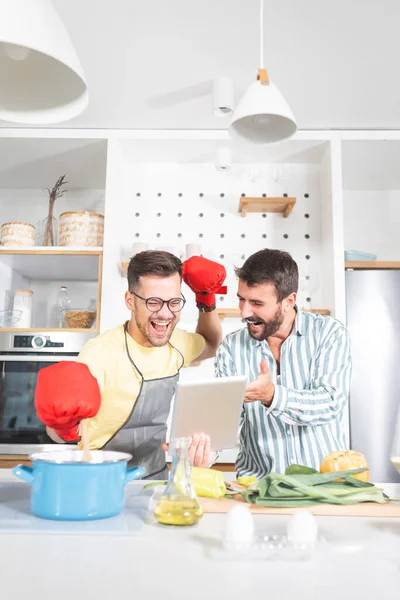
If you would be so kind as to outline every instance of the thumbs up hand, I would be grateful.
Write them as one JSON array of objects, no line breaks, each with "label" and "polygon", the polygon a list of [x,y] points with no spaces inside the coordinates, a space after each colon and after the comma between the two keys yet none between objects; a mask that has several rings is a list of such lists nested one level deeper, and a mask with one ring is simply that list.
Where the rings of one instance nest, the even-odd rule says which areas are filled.
[{"label": "thumbs up hand", "polygon": [[248,402],[260,401],[268,406],[270,405],[274,396],[274,386],[271,382],[271,372],[268,366],[268,361],[265,359],[260,362],[260,372],[256,379],[249,383],[246,388],[244,400]]}]

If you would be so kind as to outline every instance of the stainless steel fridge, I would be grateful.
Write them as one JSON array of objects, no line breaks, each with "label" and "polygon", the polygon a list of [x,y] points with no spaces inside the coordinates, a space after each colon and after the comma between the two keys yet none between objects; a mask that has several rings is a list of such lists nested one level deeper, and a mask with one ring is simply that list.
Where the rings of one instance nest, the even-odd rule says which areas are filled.
[{"label": "stainless steel fridge", "polygon": [[400,270],[346,270],[347,324],[351,340],[353,369],[350,393],[350,447],[365,454],[371,469],[371,482],[400,482],[400,476],[390,463],[390,456],[394,433],[396,415],[400,405]]}]

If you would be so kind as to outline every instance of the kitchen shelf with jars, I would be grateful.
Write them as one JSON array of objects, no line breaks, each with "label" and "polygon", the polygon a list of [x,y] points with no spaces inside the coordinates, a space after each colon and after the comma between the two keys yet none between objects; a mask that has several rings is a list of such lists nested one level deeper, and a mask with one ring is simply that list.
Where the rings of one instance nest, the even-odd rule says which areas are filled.
[{"label": "kitchen shelf with jars", "polygon": [[103,253],[105,180],[107,148],[107,140],[73,139],[66,137],[26,139],[22,138],[8,139],[0,136],[0,149],[4,150],[5,164],[0,165],[0,331],[54,331],[61,328],[67,332],[100,332],[100,319]]},{"label": "kitchen shelf with jars", "polygon": [[[2,331],[22,329],[26,331],[52,331],[61,327],[66,331],[82,332],[90,329],[98,332],[100,328],[100,319],[103,248],[70,249],[60,247],[46,248],[18,249],[2,247],[0,251],[0,267],[1,281],[0,288],[3,293],[3,306],[0,312],[0,326]],[[59,302],[61,286],[67,287],[68,306],[60,307]],[[61,310],[65,311],[60,315]]]}]

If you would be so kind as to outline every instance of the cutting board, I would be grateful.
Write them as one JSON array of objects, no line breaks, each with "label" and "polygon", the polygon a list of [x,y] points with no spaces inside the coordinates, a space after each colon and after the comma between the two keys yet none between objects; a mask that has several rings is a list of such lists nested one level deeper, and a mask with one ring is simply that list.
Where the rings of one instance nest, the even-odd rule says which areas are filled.
[{"label": "cutting board", "polygon": [[242,496],[238,495],[233,499],[222,498],[218,499],[204,498],[198,498],[201,504],[205,513],[227,513],[232,507],[241,503],[246,505],[255,514],[279,515],[292,514],[300,510],[308,511],[315,515],[328,516],[344,516],[367,517],[400,517],[400,503],[391,502],[387,502],[383,504],[368,502],[352,505],[336,505],[328,504],[297,508],[289,508],[265,507],[243,502]]}]

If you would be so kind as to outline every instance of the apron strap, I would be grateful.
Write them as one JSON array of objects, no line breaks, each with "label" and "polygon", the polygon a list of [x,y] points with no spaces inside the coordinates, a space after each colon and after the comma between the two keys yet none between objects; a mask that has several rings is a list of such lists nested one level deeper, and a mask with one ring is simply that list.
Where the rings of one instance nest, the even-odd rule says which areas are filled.
[{"label": "apron strap", "polygon": [[[131,363],[140,376],[142,380],[143,381],[144,381],[144,377],[143,375],[137,366],[132,359],[131,355],[130,354],[128,346],[127,332],[128,320],[124,325],[125,346],[126,352],[127,355]],[[179,367],[178,368],[178,372],[180,371],[184,364],[184,358],[181,352],[174,346],[170,343],[168,344],[177,352],[181,359],[181,363]]]},{"label": "apron strap", "polygon": [[171,344],[170,345],[180,356],[182,361],[181,364],[178,369],[178,373],[180,371],[184,364],[184,358],[181,352],[175,347]]},{"label": "apron strap", "polygon": [[128,346],[127,331],[127,326],[128,322],[127,321],[124,325],[125,346],[127,356],[129,360],[133,366],[140,376],[143,383],[144,378],[143,375],[134,362],[131,357]]}]

